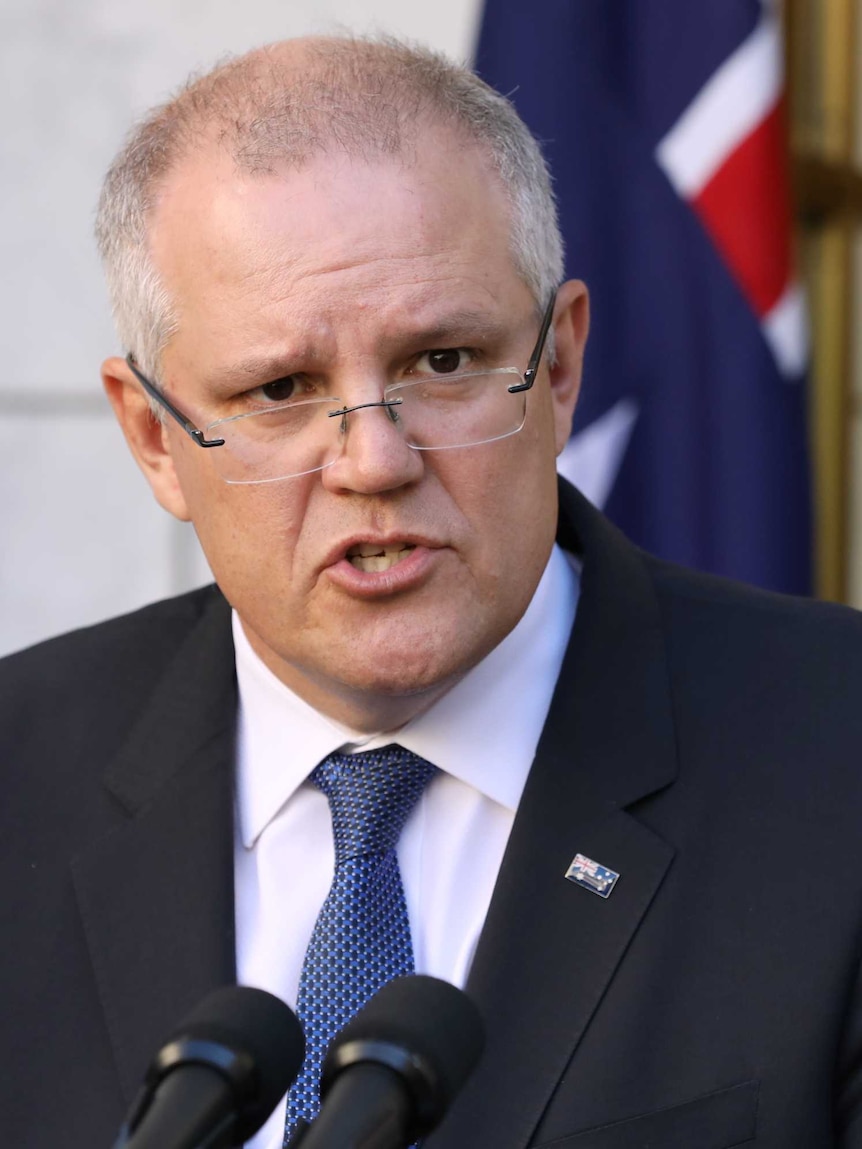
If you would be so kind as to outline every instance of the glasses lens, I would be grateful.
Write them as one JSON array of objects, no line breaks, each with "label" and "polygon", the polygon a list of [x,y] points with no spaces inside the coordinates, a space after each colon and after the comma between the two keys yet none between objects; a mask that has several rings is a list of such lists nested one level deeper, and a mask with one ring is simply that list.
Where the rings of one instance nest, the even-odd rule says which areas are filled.
[{"label": "glasses lens", "polygon": [[396,410],[408,443],[415,448],[424,450],[441,449],[476,445],[506,437],[519,431],[524,423],[526,408],[526,393],[511,394],[507,388],[522,381],[516,368],[506,368],[487,373],[453,376],[439,376],[387,387],[386,398],[403,400]]},{"label": "glasses lens", "polygon": [[289,405],[279,406],[218,421],[207,428],[207,436],[225,439],[224,446],[213,450],[215,465],[223,479],[232,483],[258,483],[310,473],[329,465],[339,453],[338,420],[328,418],[328,414],[343,405],[336,399],[313,399]]}]

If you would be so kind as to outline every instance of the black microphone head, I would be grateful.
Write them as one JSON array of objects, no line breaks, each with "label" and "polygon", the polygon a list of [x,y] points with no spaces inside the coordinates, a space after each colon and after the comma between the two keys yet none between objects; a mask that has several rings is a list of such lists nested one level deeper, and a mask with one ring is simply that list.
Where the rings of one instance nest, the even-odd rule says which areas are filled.
[{"label": "black microphone head", "polygon": [[236,1145],[248,1139],[260,1128],[295,1078],[304,1060],[305,1044],[302,1028],[292,1010],[279,998],[263,990],[245,986],[226,986],[211,993],[179,1024],[150,1067],[148,1079],[160,1078],[178,1065],[198,1062],[209,1065],[223,1073],[233,1085],[238,1101],[238,1119],[236,1127]]},{"label": "black microphone head", "polygon": [[484,1045],[484,1027],[477,1007],[466,994],[449,983],[426,975],[408,975],[389,981],[344,1028],[332,1042],[324,1060],[321,1079],[321,1096],[325,1095],[337,1077],[350,1066],[363,1061],[386,1065],[401,1076],[414,1108],[410,1138],[424,1136],[440,1122],[477,1063]]}]

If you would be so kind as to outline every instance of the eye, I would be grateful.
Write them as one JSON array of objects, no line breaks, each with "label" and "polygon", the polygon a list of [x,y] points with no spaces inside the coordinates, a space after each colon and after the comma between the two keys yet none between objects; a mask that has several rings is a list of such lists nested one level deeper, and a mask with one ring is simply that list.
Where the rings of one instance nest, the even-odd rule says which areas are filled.
[{"label": "eye", "polygon": [[473,359],[471,352],[464,348],[448,348],[444,349],[436,349],[426,352],[419,360],[413,370],[418,373],[447,374],[456,374],[470,369]]},{"label": "eye", "polygon": [[257,406],[266,406],[278,404],[286,404],[316,397],[320,392],[318,387],[304,375],[300,373],[294,373],[270,381],[246,392],[244,396],[245,400]]},{"label": "eye", "polygon": [[297,397],[300,390],[295,376],[287,376],[272,381],[261,386],[257,391],[261,396],[272,402],[286,402]]}]

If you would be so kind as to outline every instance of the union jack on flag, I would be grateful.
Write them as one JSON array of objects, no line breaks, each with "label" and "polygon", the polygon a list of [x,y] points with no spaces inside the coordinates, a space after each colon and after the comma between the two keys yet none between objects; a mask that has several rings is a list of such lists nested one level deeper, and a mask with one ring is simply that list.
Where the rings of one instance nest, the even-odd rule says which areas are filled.
[{"label": "union jack on flag", "polygon": [[584,855],[577,853],[565,874],[566,878],[589,889],[604,898],[608,898],[620,875],[616,872],[598,863]]}]

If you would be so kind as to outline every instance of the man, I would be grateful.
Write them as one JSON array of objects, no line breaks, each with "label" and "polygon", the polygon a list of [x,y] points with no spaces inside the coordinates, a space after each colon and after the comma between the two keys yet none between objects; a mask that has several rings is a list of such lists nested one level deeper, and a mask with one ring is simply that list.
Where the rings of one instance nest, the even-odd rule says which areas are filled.
[{"label": "man", "polygon": [[[542,157],[508,104],[459,68],[400,46],[343,39],[289,42],[238,59],[196,82],[137,129],[108,176],[98,229],[127,358],[104,363],[104,385],[133,453],[165,510],[194,524],[219,585],[6,659],[2,669],[5,882],[4,1027],[11,1054],[1,1108],[8,1143],[30,1148],[108,1144],[161,1037],[211,987],[236,979],[272,988],[317,1024],[307,973],[340,867],[323,770],[350,754],[435,767],[413,798],[396,846],[415,968],[466,985],[484,1013],[488,1045],[480,1068],[431,1144],[516,1149],[548,1143],[573,1149],[862,1146],[858,970],[862,913],[861,626],[848,611],[775,598],[669,567],[636,551],[567,485],[558,496],[553,460],[568,438],[588,325],[585,286],[567,281]],[[292,1119],[288,1101],[252,1143],[274,1149]],[[345,978],[364,963],[358,941],[341,934]]]}]

